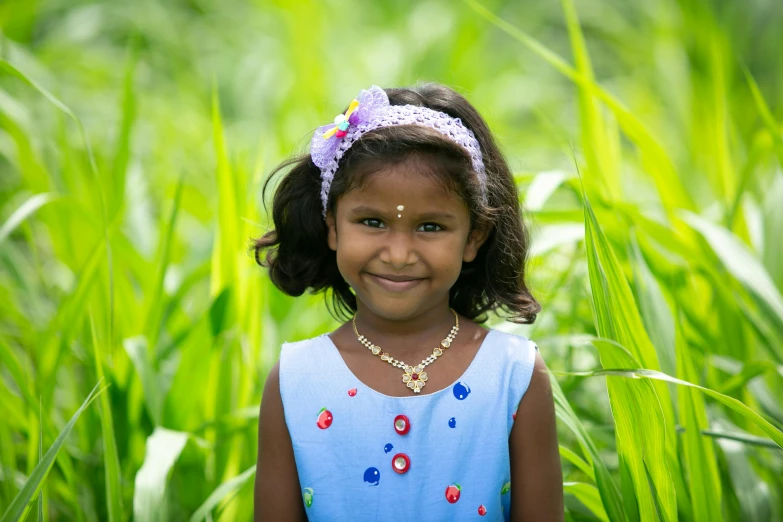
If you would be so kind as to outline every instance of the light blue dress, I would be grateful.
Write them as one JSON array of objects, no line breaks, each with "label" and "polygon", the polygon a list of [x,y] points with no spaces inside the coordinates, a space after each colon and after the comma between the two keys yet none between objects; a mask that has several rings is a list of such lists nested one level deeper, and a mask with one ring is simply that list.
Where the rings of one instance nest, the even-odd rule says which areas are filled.
[{"label": "light blue dress", "polygon": [[508,441],[518,406],[531,380],[537,345],[526,337],[490,329],[468,369],[454,384],[434,393],[395,398],[366,387],[349,369],[328,334],[282,345],[279,364],[280,388],[286,423],[290,434],[305,508],[310,521],[465,521],[470,520],[509,521],[511,487]]}]

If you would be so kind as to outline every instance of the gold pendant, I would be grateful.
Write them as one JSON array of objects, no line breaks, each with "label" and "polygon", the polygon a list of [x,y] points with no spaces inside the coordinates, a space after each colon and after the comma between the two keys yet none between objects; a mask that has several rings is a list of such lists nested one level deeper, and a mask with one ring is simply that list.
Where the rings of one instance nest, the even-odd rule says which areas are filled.
[{"label": "gold pendant", "polygon": [[425,385],[428,378],[427,374],[420,365],[415,367],[407,366],[401,380],[408,385],[406,386],[411,389],[416,393],[420,393],[420,391]]}]

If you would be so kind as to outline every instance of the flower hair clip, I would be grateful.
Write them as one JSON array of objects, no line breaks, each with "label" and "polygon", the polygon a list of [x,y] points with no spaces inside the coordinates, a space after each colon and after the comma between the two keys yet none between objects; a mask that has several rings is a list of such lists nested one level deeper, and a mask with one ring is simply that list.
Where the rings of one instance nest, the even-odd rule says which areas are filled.
[{"label": "flower hair clip", "polygon": [[335,127],[322,134],[324,139],[329,139],[333,135],[338,138],[342,138],[346,135],[350,125],[356,125],[359,121],[358,115],[355,111],[359,104],[358,100],[354,99],[351,103],[345,114],[341,114],[335,117],[334,123]]},{"label": "flower hair clip", "polygon": [[314,133],[310,145],[310,153],[313,163],[320,169],[322,184],[321,191],[322,213],[325,218],[330,186],[338,167],[339,161],[354,142],[367,132],[378,128],[397,125],[420,125],[434,129],[463,147],[471,158],[472,166],[478,177],[481,188],[481,196],[483,203],[487,201],[485,169],[479,144],[473,132],[462,123],[461,119],[452,117],[445,113],[417,105],[390,105],[386,92],[374,84],[369,89],[361,90],[357,97],[351,102],[344,114],[339,114],[331,124],[319,127]]},{"label": "flower hair clip", "polygon": [[374,121],[379,122],[383,117],[389,104],[385,91],[374,86],[369,90],[362,90],[356,98],[351,103],[345,113],[336,116],[333,123],[319,127],[314,134],[310,146],[310,152],[314,163],[322,170],[323,175],[326,171],[330,171],[327,176],[330,184],[337,167],[337,163],[351,144],[363,134],[359,128]]}]

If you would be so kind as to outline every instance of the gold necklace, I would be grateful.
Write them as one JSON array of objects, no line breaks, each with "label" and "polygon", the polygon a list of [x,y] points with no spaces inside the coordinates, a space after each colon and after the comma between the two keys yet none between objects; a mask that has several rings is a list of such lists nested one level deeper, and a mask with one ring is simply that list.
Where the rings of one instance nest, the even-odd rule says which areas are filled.
[{"label": "gold necklace", "polygon": [[450,347],[459,330],[457,313],[451,309],[455,317],[455,324],[446,338],[442,340],[439,346],[433,349],[433,352],[418,365],[413,367],[399,360],[395,359],[386,352],[382,351],[380,347],[372,343],[364,336],[359,334],[355,324],[356,314],[354,316],[352,321],[353,329],[357,336],[357,339],[370,350],[373,355],[376,355],[393,366],[399,368],[404,369],[405,373],[402,376],[402,382],[416,393],[420,393],[420,391],[425,385],[428,378],[424,368],[433,362],[445,352],[443,351]]}]

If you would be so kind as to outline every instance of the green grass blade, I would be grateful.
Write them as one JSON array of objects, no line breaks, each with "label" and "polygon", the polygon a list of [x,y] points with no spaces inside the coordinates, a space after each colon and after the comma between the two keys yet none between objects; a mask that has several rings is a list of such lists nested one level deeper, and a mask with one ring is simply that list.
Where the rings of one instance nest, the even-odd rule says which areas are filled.
[{"label": "green grass blade", "polygon": [[701,434],[723,442],[725,440],[735,441],[747,446],[756,446],[778,450],[783,449],[773,442],[765,438],[748,434],[708,430],[702,430]]},{"label": "green grass blade", "polygon": [[[13,470],[17,464],[16,459],[16,450],[14,442],[16,427],[7,421],[0,424],[0,466],[5,470]],[[3,479],[0,483],[0,498],[4,503],[10,503],[17,492],[16,484],[11,480]]]},{"label": "green grass blade", "polygon": [[598,490],[601,497],[604,510],[612,521],[623,522],[627,520],[619,490],[601,456],[597,447],[582,423],[569,404],[559,384],[552,374],[550,376],[550,382],[555,403],[556,415],[559,421],[569,428],[572,432],[593,469],[593,473]]},{"label": "green grass blade", "polygon": [[598,489],[594,485],[580,482],[564,482],[563,487],[565,493],[570,494],[577,498],[583,504],[600,520],[606,522],[610,520],[603,507]]},{"label": "green grass blade", "polygon": [[559,445],[559,451],[560,455],[574,465],[594,482],[595,482],[595,474],[590,464],[577,454],[568,448],[562,445]]},{"label": "green grass blade", "polygon": [[141,382],[144,393],[145,402],[149,414],[156,426],[161,424],[161,420],[164,398],[158,376],[151,360],[146,338],[142,336],[137,336],[123,340],[123,345],[135,368]]},{"label": "green grass blade", "polygon": [[738,280],[747,286],[747,288],[764,301],[777,316],[777,320],[783,325],[783,297],[776,287],[772,279],[763,265],[755,254],[738,238],[730,231],[721,226],[710,222],[698,215],[683,210],[681,216],[684,221],[703,236],[723,263],[727,270]]},{"label": "green grass blade", "polygon": [[159,353],[158,338],[163,327],[163,322],[161,318],[166,299],[165,300],[164,286],[165,276],[170,264],[171,252],[174,242],[174,233],[181,202],[181,198],[184,185],[184,173],[179,176],[172,207],[167,224],[161,237],[160,252],[152,288],[149,294],[145,324],[145,330],[151,352]]},{"label": "green grass blade", "polygon": [[137,60],[137,45],[134,40],[129,47],[128,56],[125,67],[122,95],[120,105],[122,112],[117,133],[118,137],[114,152],[111,171],[111,181],[108,207],[110,220],[124,208],[127,168],[131,152],[131,142],[132,132],[136,118],[137,106],[134,83]]},{"label": "green grass blade", "polygon": [[[693,387],[712,397],[742,416],[751,421],[765,433],[779,447],[783,449],[783,431],[756,412],[738,400],[702,386],[676,378],[658,371],[639,368],[605,368],[603,369],[584,372],[564,372],[552,370],[554,375],[575,376],[616,376],[633,379],[643,378],[669,382],[682,386]],[[610,341],[604,340],[605,345],[614,344]]]},{"label": "green grass blade", "polygon": [[[39,464],[43,459],[43,422],[42,407],[42,403],[39,399]],[[44,522],[44,506],[43,508],[45,488],[44,490],[43,486],[40,493],[38,496],[38,515],[37,520],[40,522]]]},{"label": "green grass blade", "polygon": [[100,182],[97,165],[93,154],[91,145],[84,130],[82,123],[72,110],[46,89],[35,81],[30,78],[16,67],[12,64],[4,59],[0,58],[0,71],[15,77],[34,89],[42,95],[56,107],[70,118],[77,126],[86,148],[91,168],[97,182]]},{"label": "green grass blade", "polygon": [[758,86],[755,80],[748,70],[744,68],[745,77],[751,92],[754,101],[761,117],[773,141],[773,147],[780,165],[783,169],[783,136],[781,136],[781,130],[780,126],[775,119]]},{"label": "green grass blade", "polygon": [[57,370],[57,365],[65,348],[65,344],[72,336],[89,298],[89,293],[99,274],[99,270],[103,241],[98,241],[91,249],[79,271],[80,276],[75,288],[62,302],[55,317],[45,331],[40,336],[45,344],[42,350],[43,358],[41,362],[38,377],[42,382],[45,397],[52,396],[56,380],[54,376]]},{"label": "green grass blade", "polygon": [[673,318],[660,284],[653,275],[642,254],[636,236],[631,236],[631,256],[633,272],[634,295],[639,304],[639,311],[645,327],[660,359],[661,368],[665,373],[675,373],[675,328]]},{"label": "green grass blade", "polygon": [[588,253],[588,265],[596,315],[597,330],[601,336],[614,339],[627,348],[631,354],[642,366],[656,369],[660,368],[657,353],[647,334],[632,293],[626,280],[619,262],[600,226],[587,196],[584,192],[585,236]]},{"label": "green grass blade", "polygon": [[[702,437],[700,432],[709,426],[703,397],[690,387],[678,392],[680,424],[685,428],[683,444],[683,452],[689,478],[689,488],[694,520],[702,520],[719,521],[723,520],[721,508],[721,494],[720,481],[712,438]],[[682,335],[682,320],[680,320],[676,339],[677,375],[684,380],[694,381],[698,378],[693,365],[688,345]]]},{"label": "green grass blade", "polygon": [[135,488],[133,506],[134,520],[145,522],[167,521],[166,486],[169,473],[183,450],[188,439],[188,434],[158,427],[148,438],[144,461],[135,478]]},{"label": "green grass blade", "polygon": [[[209,315],[216,348],[211,355],[218,367],[214,377],[207,380],[207,417],[218,418],[229,414],[233,411],[248,380],[248,373],[243,371],[244,365],[241,359],[241,346],[236,340],[221,334],[225,326],[238,324],[239,319],[240,299],[240,261],[245,261],[244,248],[239,235],[244,226],[239,217],[244,211],[244,197],[240,197],[243,177],[241,168],[233,168],[228,152],[220,108],[220,101],[217,86],[213,84],[212,97],[212,127],[216,161],[216,176],[218,192],[217,227],[212,259],[213,263],[210,279],[210,296],[214,303]],[[234,439],[225,444],[217,445],[215,452],[215,467],[218,480],[223,480],[235,476],[245,466],[240,463],[243,451]],[[218,432],[210,430],[207,434],[208,440],[215,442],[222,435]],[[227,518],[232,518],[232,513],[226,513]]]},{"label": "green grass blade", "polygon": [[257,466],[253,465],[241,474],[226,481],[216,488],[209,496],[206,500],[193,514],[188,522],[199,522],[206,519],[209,513],[225,498],[229,495],[234,493],[243,487],[255,474]]},{"label": "green grass blade", "polygon": [[56,456],[82,413],[89,405],[104,389],[99,390],[100,382],[95,386],[87,397],[63,428],[52,445],[35,468],[21,489],[0,519],[0,522],[17,521],[25,517],[31,508],[31,504],[41,489],[45,480],[55,461]]},{"label": "green grass blade", "polygon": [[[771,504],[774,500],[773,486],[765,482],[754,469],[753,460],[750,456],[758,451],[748,445],[748,435],[734,436],[734,431],[739,429],[732,426],[732,436],[725,437],[728,433],[722,431],[716,441],[722,450],[728,479],[732,486],[739,505],[731,520],[772,521]],[[730,423],[725,420],[719,420],[714,423],[722,429],[727,429]]]},{"label": "green grass blade", "polygon": [[[649,467],[664,510],[670,519],[676,515],[676,497],[669,463],[675,459],[676,451],[674,441],[666,437],[667,432],[672,433],[667,427],[674,428],[673,414],[670,410],[669,393],[665,386],[644,385],[640,386],[622,380],[606,379],[615,425],[618,451],[627,468],[638,501],[640,520],[657,520],[655,502],[650,492],[644,467],[646,462]],[[647,361],[658,369],[658,357],[646,333],[632,294],[618,261],[599,225],[588,199],[584,194],[585,218],[585,233],[588,261],[588,268],[597,330],[602,337],[607,337],[632,346],[630,353],[607,350],[598,345],[602,367],[640,366],[639,361]],[[631,489],[624,485],[623,490],[630,493]],[[630,500],[624,496],[626,504]]]},{"label": "green grass blade", "polygon": [[[122,506],[121,479],[121,473],[111,407],[108,395],[104,393],[99,399],[99,413],[103,445],[103,455],[105,478],[106,500],[109,518],[109,522],[120,522],[124,520]],[[94,362],[99,380],[105,380],[102,352],[99,347],[92,310],[90,310],[89,315]]]},{"label": "green grass blade", "polygon": [[[634,297],[638,303],[640,315],[660,358],[661,365],[665,373],[676,373],[675,343],[676,331],[672,314],[664,294],[662,286],[652,273],[641,251],[636,235],[631,235],[630,255],[629,260],[632,265],[633,273]],[[667,439],[668,462],[672,476],[677,497],[678,513],[686,519],[692,513],[686,480],[677,451],[676,437],[670,435]],[[672,384],[670,396],[676,394]],[[655,499],[659,504],[661,499]],[[655,507],[660,513],[660,507]],[[656,489],[653,494],[658,494]]]},{"label": "green grass blade", "polygon": [[0,339],[0,362],[11,377],[27,403],[28,408],[34,408],[37,401],[30,391],[33,389],[33,382],[23,368],[21,363],[11,347],[5,341],[1,336]]},{"label": "green grass blade", "polygon": [[212,97],[212,111],[213,139],[217,161],[217,168],[216,177],[218,185],[218,227],[213,256],[213,269],[210,290],[210,295],[214,296],[236,280],[237,260],[238,231],[242,229],[238,218],[239,214],[236,180],[234,169],[232,169],[225,140],[218,93],[214,86]]},{"label": "green grass blade", "polygon": [[763,374],[778,374],[782,376],[783,366],[774,363],[770,361],[747,361],[743,366],[741,371],[719,384],[716,391],[728,395],[736,394],[738,390],[746,387],[750,381]]},{"label": "green grass blade", "polygon": [[43,206],[55,200],[59,199],[59,195],[52,193],[35,194],[28,199],[12,213],[0,227],[0,243],[1,245],[11,232]]},{"label": "green grass blade", "polygon": [[571,0],[561,0],[577,71],[587,82],[578,84],[578,102],[580,114],[580,127],[582,146],[588,164],[589,178],[596,180],[605,198],[609,200],[618,200],[621,195],[621,185],[618,173],[619,163],[616,153],[617,147],[610,142],[610,136],[601,111],[601,106],[593,95],[593,90],[586,83],[595,81],[590,58],[575,8]]},{"label": "green grass blade", "polygon": [[649,467],[645,461],[645,473],[654,501],[657,516],[660,522],[670,522],[671,519],[668,516],[666,511],[663,507],[660,496],[655,486],[655,482],[650,472]]},{"label": "green grass blade", "polygon": [[[640,520],[645,521],[659,520],[656,504],[660,503],[668,518],[673,518],[676,513],[676,496],[665,448],[667,433],[673,433],[667,429],[658,397],[652,383],[633,382],[609,377],[607,381],[612,414],[615,421],[618,452],[623,458],[627,467],[627,477],[631,480],[638,504]],[[599,342],[593,342],[599,350],[601,363],[605,367],[639,365],[627,351],[621,352],[607,349]],[[644,467],[649,468],[659,498],[652,497]],[[623,490],[630,492],[630,488]]]}]

